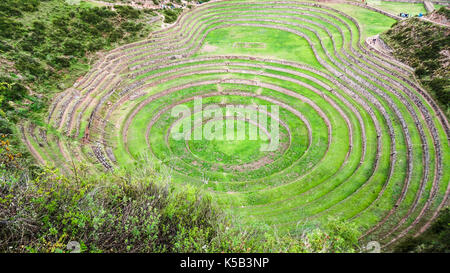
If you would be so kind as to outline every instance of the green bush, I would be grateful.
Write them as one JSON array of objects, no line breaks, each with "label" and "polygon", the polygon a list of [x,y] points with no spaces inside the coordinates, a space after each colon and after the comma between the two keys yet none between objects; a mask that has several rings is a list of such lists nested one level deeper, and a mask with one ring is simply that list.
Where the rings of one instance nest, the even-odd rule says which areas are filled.
[{"label": "green bush", "polygon": [[128,19],[137,19],[141,15],[141,11],[133,8],[129,6],[117,5],[113,7],[114,8],[120,16],[125,18]]},{"label": "green bush", "polygon": [[182,10],[181,8],[174,8],[170,9],[165,9],[163,10],[164,18],[164,22],[167,23],[171,23],[175,22],[180,14],[181,14]]},{"label": "green bush", "polygon": [[143,24],[139,23],[140,24],[136,24],[132,22],[128,21],[129,22],[124,22],[121,26],[121,28],[128,32],[135,32],[139,31],[143,28]]},{"label": "green bush", "polygon": [[429,83],[430,88],[434,91],[435,95],[438,100],[443,102],[447,102],[447,106],[450,102],[450,80],[447,78],[433,78]]},{"label": "green bush", "polygon": [[[95,52],[125,43],[136,41],[139,32],[144,34],[151,29],[146,25],[142,24],[150,15],[129,7],[117,7],[117,12],[108,7],[93,7],[70,5],[63,0],[47,0],[45,7],[42,0],[2,0],[0,4],[0,59],[8,61],[8,66],[0,66],[0,74],[1,82],[15,83],[25,86],[35,94],[40,92],[39,97],[46,96],[62,91],[59,84],[70,79],[75,80],[87,66],[86,63]],[[17,119],[19,115],[28,118],[39,118],[34,111],[38,109],[45,110],[41,101],[27,94],[30,103],[22,103],[24,96],[23,94],[14,99],[6,98],[7,102],[2,103],[0,111],[7,112],[10,119]],[[20,108],[15,111],[8,108],[11,103]],[[21,77],[11,77],[12,71]]]},{"label": "green bush", "polygon": [[21,17],[23,14],[23,12],[32,12],[37,11],[40,3],[40,0],[2,0],[0,4],[0,12],[4,12],[7,16],[16,17]]},{"label": "green bush", "polygon": [[4,15],[4,14],[0,13],[0,37],[10,39],[17,39],[21,37],[23,32],[23,25],[19,22],[17,22],[11,19]]}]

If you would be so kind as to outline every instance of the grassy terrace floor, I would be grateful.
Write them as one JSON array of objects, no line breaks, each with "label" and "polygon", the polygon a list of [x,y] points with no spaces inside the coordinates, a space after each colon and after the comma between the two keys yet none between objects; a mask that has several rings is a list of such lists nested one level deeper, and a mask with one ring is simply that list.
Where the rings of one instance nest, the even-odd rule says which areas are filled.
[{"label": "grassy terrace floor", "polygon": [[406,13],[410,15],[411,16],[417,16],[419,13],[426,14],[426,10],[424,4],[422,3],[416,3],[394,2],[380,1],[374,0],[367,0],[367,4],[373,7],[378,8],[385,11],[395,15],[397,15],[401,13]]},{"label": "grassy terrace floor", "polygon": [[[172,27],[153,33],[149,39],[113,50],[70,90],[54,101],[50,122],[59,132],[30,133],[29,124],[25,124],[24,136],[32,150],[44,160],[66,170],[70,169],[70,157],[94,166],[94,172],[128,166],[145,157],[161,163],[170,169],[174,183],[195,185],[210,193],[219,204],[250,224],[264,224],[281,231],[300,232],[306,228],[325,223],[332,216],[356,222],[366,235],[361,240],[379,239],[386,248],[408,234],[416,234],[435,217],[434,213],[448,197],[449,165],[448,123],[433,102],[425,95],[407,67],[378,53],[369,51],[363,43],[365,38],[387,30],[395,21],[376,12],[345,4],[320,5],[310,2],[288,1],[217,1],[201,5],[183,15]],[[250,140],[248,132],[238,127],[237,116],[227,114],[226,105],[257,107],[244,122],[247,129],[258,131],[256,116],[260,115],[270,122],[280,119],[280,144],[274,151],[264,152],[258,149],[274,137],[269,130],[263,139]],[[194,134],[198,127],[194,120],[201,116],[209,117],[203,124],[215,128],[224,127],[230,119],[236,134],[242,133],[244,141],[198,140],[175,139],[174,135],[187,124],[192,127],[188,134]],[[195,109],[195,99],[202,97],[203,106],[219,105],[219,110]],[[171,114],[174,108],[183,106],[192,113],[182,118]],[[275,105],[279,107],[278,118],[263,110]],[[213,119],[218,110],[225,118]]]}]

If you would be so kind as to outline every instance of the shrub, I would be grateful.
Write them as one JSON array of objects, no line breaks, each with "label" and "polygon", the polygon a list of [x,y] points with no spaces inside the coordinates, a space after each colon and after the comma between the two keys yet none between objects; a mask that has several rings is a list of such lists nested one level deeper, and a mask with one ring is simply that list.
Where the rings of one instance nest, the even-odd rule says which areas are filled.
[{"label": "shrub", "polygon": [[45,78],[46,72],[45,68],[43,67],[39,61],[32,57],[27,55],[22,55],[20,56],[19,56],[16,62],[16,67],[21,71],[28,73],[29,76],[33,79]]},{"label": "shrub", "polygon": [[124,22],[121,26],[125,31],[130,32],[135,32],[140,31],[143,27],[144,26],[140,23],[136,24],[132,22],[128,21],[129,22]]},{"label": "shrub", "polygon": [[165,9],[163,10],[164,18],[164,22],[167,23],[172,23],[176,21],[179,15],[182,11],[182,9],[180,8],[174,8],[170,9]]},{"label": "shrub", "polygon": [[450,80],[446,78],[433,78],[429,83],[430,88],[433,90],[437,99],[442,102],[446,102],[446,106],[450,106]]},{"label": "shrub", "polygon": [[17,39],[22,36],[23,31],[22,24],[11,19],[3,16],[0,16],[0,37],[11,39]]},{"label": "shrub", "polygon": [[113,7],[115,8],[115,9],[120,16],[129,19],[135,19],[139,18],[141,11],[133,8],[129,6],[117,5]]},{"label": "shrub", "polygon": [[83,46],[79,41],[75,40],[67,39],[63,44],[64,51],[63,51],[65,55],[82,56],[84,55],[85,51],[84,47]]}]

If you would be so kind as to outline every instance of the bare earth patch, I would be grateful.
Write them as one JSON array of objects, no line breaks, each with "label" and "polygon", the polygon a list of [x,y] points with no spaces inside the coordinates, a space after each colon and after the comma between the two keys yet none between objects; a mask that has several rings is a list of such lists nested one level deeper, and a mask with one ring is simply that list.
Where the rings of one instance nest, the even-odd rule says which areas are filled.
[{"label": "bare earth patch", "polygon": [[217,49],[217,47],[209,44],[205,44],[202,49],[201,51],[203,52],[212,53],[210,52],[215,52]]},{"label": "bare earth patch", "polygon": [[234,48],[249,48],[253,49],[262,48],[266,48],[266,44],[265,43],[257,42],[235,42],[233,45]]}]

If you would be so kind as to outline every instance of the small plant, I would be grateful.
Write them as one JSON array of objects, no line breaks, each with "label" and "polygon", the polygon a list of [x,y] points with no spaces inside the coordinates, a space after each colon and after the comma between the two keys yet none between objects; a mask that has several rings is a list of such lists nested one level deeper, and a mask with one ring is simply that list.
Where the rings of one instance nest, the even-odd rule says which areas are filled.
[{"label": "small plant", "polygon": [[165,18],[164,21],[166,23],[170,23],[168,24],[175,22],[180,14],[181,14],[182,10],[181,8],[169,8],[163,10],[164,18]]}]

